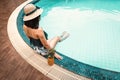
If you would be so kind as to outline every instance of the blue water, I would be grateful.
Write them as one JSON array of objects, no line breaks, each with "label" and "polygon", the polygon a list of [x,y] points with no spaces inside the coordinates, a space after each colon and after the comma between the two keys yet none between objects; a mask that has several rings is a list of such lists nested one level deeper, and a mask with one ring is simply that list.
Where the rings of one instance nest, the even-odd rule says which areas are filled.
[{"label": "blue water", "polygon": [[118,0],[51,0],[41,0],[40,2],[36,3],[36,5],[43,8],[44,10],[40,23],[40,24],[43,28],[49,34],[49,38],[51,38],[57,35],[60,35],[63,31],[67,31],[70,33],[70,37],[57,45],[56,50],[71,58],[84,63],[101,68],[110,70],[120,72],[120,26],[120,1]]}]

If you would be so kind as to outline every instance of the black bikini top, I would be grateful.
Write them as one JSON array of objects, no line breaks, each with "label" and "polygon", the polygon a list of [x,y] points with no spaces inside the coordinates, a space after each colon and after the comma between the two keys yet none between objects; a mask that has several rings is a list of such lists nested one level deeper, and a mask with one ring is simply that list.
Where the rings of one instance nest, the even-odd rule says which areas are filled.
[{"label": "black bikini top", "polygon": [[[43,47],[43,45],[40,40],[41,39],[35,39],[31,37],[29,37],[30,41],[30,43],[32,46]],[[48,35],[44,30],[44,34],[46,38],[47,39],[48,39]]]}]

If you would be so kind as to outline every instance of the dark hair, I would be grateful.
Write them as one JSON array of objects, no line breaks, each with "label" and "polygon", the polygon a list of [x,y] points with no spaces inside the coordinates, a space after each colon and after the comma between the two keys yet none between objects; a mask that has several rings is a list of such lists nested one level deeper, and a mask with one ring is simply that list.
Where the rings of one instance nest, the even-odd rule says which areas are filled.
[{"label": "dark hair", "polygon": [[28,21],[24,21],[24,24],[28,27],[35,29],[38,29],[39,25],[40,15],[39,16],[33,19]]}]

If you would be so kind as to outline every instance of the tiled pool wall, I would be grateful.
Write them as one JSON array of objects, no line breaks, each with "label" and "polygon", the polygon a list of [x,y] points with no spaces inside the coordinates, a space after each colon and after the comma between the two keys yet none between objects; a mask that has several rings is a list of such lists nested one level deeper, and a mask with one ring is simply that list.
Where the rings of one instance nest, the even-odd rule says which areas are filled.
[{"label": "tiled pool wall", "polygon": [[[55,63],[60,66],[66,69],[82,76],[84,76],[90,78],[94,80],[120,80],[120,72],[116,72],[103,69],[92,66],[84,63],[79,62],[68,57],[64,55],[61,54],[63,53],[57,52],[64,57],[64,59],[59,61],[60,60],[55,59]],[[21,36],[26,43],[30,46],[30,43],[28,39],[23,31],[23,18],[24,12],[23,14],[23,9],[22,9],[19,14],[18,18],[17,19],[17,25],[18,31]],[[39,1],[40,0],[34,0],[30,3],[36,4],[35,3]]]}]

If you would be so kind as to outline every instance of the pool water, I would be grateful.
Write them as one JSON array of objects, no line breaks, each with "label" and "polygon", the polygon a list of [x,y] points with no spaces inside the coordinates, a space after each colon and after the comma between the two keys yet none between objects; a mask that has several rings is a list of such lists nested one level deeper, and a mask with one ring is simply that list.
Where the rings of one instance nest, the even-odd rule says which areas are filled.
[{"label": "pool water", "polygon": [[40,23],[40,24],[43,28],[49,35],[49,38],[51,38],[57,35],[59,35],[64,31],[66,31],[70,33],[70,37],[57,45],[56,50],[73,59],[90,65],[109,70],[114,71],[120,72],[120,59],[119,61],[120,55],[120,11],[119,4],[120,6],[120,1],[116,0],[95,0],[97,1],[93,0],[42,0],[35,4],[36,5],[43,8],[44,10]]}]

